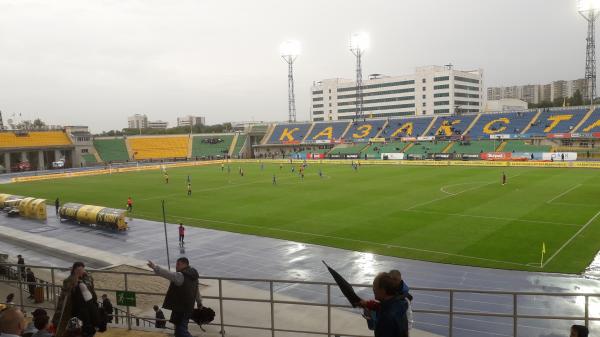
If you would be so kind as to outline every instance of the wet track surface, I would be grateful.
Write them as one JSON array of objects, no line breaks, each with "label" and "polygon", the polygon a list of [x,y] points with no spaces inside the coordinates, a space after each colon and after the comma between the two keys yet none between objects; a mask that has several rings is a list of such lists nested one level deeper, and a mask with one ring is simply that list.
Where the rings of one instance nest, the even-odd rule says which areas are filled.
[{"label": "wet track surface", "polygon": [[[409,286],[421,288],[444,288],[513,291],[534,291],[568,293],[591,292],[600,293],[600,282],[579,276],[511,271],[449,265],[410,260],[275,239],[191,227],[187,227],[185,248],[179,247],[177,240],[177,225],[168,224],[168,228],[171,262],[180,256],[188,257],[201,274],[207,276],[314,281],[333,281],[320,260],[325,260],[352,283],[369,284],[378,272],[399,268]],[[83,226],[68,222],[62,223],[55,217],[53,208],[48,208],[49,217],[46,223],[0,216],[0,225],[27,232],[78,244],[141,260],[152,260],[162,265],[166,264],[164,229],[162,223],[136,219],[132,220],[128,232],[120,233]],[[518,313],[530,315],[584,316],[583,297],[555,298],[547,296],[524,296],[518,298]],[[513,318],[488,318],[480,316],[454,316],[454,336],[512,336]],[[513,314],[512,295],[454,294],[454,310]],[[517,335],[555,337],[568,335],[569,326],[582,321],[521,319]],[[0,249],[13,255],[21,253],[25,256],[27,263],[66,266],[72,263],[66,257],[54,256],[34,247],[24,247],[22,243],[4,241],[0,241]],[[325,286],[275,284],[276,293],[305,300],[324,303],[326,299]],[[445,292],[414,291],[413,309],[449,310],[449,295]],[[444,335],[448,334],[448,315],[415,314],[416,328]],[[590,317],[600,317],[600,299],[590,299]],[[333,302],[343,304],[345,300],[337,290],[332,295]],[[252,286],[268,290],[268,283],[251,282]],[[360,296],[372,297],[370,289],[359,289]],[[600,324],[591,323],[592,331],[600,328]]]}]

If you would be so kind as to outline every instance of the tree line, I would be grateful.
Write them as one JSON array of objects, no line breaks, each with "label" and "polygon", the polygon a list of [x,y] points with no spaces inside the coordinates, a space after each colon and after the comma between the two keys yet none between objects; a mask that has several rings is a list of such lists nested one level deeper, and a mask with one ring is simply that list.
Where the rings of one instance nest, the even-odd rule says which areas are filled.
[{"label": "tree line", "polygon": [[207,125],[193,125],[190,130],[190,126],[183,126],[164,129],[157,129],[145,128],[141,129],[131,128],[125,128],[121,130],[116,130],[104,131],[99,134],[94,135],[97,136],[122,136],[145,135],[164,135],[194,133],[221,133],[234,132],[231,123],[221,123],[223,124]]}]

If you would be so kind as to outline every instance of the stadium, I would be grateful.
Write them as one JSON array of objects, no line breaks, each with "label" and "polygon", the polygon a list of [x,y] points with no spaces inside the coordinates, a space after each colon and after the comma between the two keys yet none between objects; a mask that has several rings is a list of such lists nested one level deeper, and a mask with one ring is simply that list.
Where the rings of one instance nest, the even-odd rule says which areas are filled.
[{"label": "stadium", "polygon": [[[350,117],[322,118],[311,109],[311,121],[296,121],[293,66],[299,47],[287,42],[280,55],[289,66],[288,121],[234,123],[216,132],[204,132],[191,121],[171,132],[157,132],[148,126],[128,127],[118,134],[96,133],[74,116],[70,126],[26,127],[0,121],[0,310],[18,308],[28,313],[39,307],[63,321],[66,286],[80,260],[93,278],[94,308],[105,314],[101,293],[112,303],[105,336],[180,336],[179,324],[168,319],[172,308],[164,307],[167,325],[161,328],[156,311],[177,281],[162,276],[154,264],[172,270],[186,257],[199,274],[193,291],[201,294],[203,307],[213,310],[213,318],[188,326],[194,336],[374,336],[364,319],[376,325],[385,301],[401,300],[411,311],[401,317],[411,336],[565,336],[573,325],[587,328],[592,337],[600,327],[600,209],[597,201],[600,184],[600,107],[590,80],[582,103],[566,104],[583,93],[556,100],[559,104],[521,109],[505,108],[495,111],[465,109],[442,100],[438,107],[455,107],[439,113],[419,113],[418,89],[401,89],[408,83],[363,84],[360,69],[365,36],[349,47],[357,60],[357,79],[351,83],[353,109]],[[457,76],[451,67],[437,67],[451,75],[436,78],[435,98],[483,93],[482,80]],[[396,112],[393,102],[406,99],[389,98],[389,113],[382,113],[362,99],[395,90],[409,92],[414,102]],[[391,299],[380,300],[377,290],[394,271],[401,271],[400,287]],[[364,300],[373,298],[375,290],[377,314],[371,316]],[[66,328],[52,318],[49,323],[56,334]],[[478,84],[469,90],[461,81]]]}]

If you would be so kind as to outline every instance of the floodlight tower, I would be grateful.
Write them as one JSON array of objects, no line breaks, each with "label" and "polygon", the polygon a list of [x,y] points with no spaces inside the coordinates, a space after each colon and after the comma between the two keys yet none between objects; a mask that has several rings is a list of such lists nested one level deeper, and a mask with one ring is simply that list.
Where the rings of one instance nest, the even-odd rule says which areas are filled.
[{"label": "floodlight tower", "polygon": [[364,118],[363,103],[362,66],[362,55],[369,46],[369,37],[366,33],[362,32],[353,33],[350,38],[350,51],[355,55],[356,59],[356,109],[355,120],[360,120],[358,119]]},{"label": "floodlight tower", "polygon": [[586,90],[591,104],[593,104],[596,93],[596,68],[595,45],[595,22],[600,11],[600,0],[578,0],[578,11],[580,14],[588,23],[586,55],[585,77],[587,84]]},{"label": "floodlight tower", "polygon": [[285,40],[280,46],[280,55],[288,65],[288,122],[296,122],[296,110],[294,88],[293,68],[293,64],[297,57],[300,53],[301,48],[299,42],[294,40]]}]

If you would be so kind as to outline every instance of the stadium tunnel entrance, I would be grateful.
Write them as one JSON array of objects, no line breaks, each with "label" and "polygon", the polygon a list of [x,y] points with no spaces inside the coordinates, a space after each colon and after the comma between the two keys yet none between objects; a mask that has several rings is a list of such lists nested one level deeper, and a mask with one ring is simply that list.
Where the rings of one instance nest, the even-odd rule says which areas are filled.
[{"label": "stadium tunnel entrance", "polygon": [[[15,172],[35,170],[40,170],[56,168],[68,168],[72,167],[73,157],[73,150],[69,149],[37,150],[30,150],[24,151],[0,153],[0,172]],[[59,162],[62,158],[64,161],[64,166],[60,167],[53,167],[53,162]]]}]

